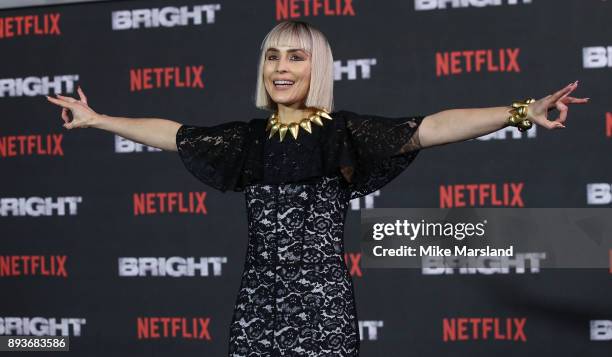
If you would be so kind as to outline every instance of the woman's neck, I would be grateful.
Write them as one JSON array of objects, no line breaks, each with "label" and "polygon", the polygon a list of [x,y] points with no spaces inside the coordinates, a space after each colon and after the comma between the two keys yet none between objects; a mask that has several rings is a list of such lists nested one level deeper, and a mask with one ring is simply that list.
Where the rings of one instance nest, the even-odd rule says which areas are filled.
[{"label": "woman's neck", "polygon": [[314,113],[314,110],[305,107],[297,108],[286,106],[278,103],[278,116],[281,123],[287,124],[295,122],[298,122],[304,118],[306,118],[310,115]]}]

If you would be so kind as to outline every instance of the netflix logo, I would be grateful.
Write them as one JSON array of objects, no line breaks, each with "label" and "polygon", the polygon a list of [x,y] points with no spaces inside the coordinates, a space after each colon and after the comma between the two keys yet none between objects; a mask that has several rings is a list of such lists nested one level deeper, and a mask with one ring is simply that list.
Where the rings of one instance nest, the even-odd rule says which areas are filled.
[{"label": "netflix logo", "polygon": [[210,317],[196,317],[192,318],[180,317],[137,317],[137,339],[144,339],[177,338],[187,339],[208,340],[212,339],[208,329],[210,321]]},{"label": "netflix logo", "polygon": [[67,256],[65,255],[39,256],[38,255],[9,255],[5,256],[0,256],[0,277],[38,276],[50,276],[67,278],[68,274],[65,267]]},{"label": "netflix logo", "polygon": [[204,84],[202,80],[203,65],[195,66],[171,67],[138,68],[130,70],[130,91],[132,92],[150,89],[169,88],[204,88]]},{"label": "netflix logo", "polygon": [[524,186],[524,182],[509,182],[511,183],[491,184],[487,183],[483,184],[464,184],[442,185],[439,188],[439,202],[440,208],[469,207],[482,207],[486,206],[501,207],[524,207],[522,192]]},{"label": "netflix logo", "polygon": [[59,23],[60,17],[60,13],[51,13],[47,14],[43,14],[5,17],[0,17],[0,39],[9,38],[20,36],[47,35],[61,35]]},{"label": "netflix logo", "polygon": [[474,72],[514,72],[518,73],[521,71],[518,60],[520,48],[503,48],[496,50],[486,49],[478,50],[469,50],[445,52],[439,52],[435,54],[436,77],[453,75],[457,75]]},{"label": "netflix logo", "polygon": [[208,214],[205,204],[206,192],[189,192],[185,194],[181,192],[151,192],[147,193],[133,193],[133,211],[135,216],[142,215],[168,214],[175,213]]},{"label": "netflix logo", "polygon": [[527,319],[523,317],[519,318],[496,318],[488,317],[489,318],[476,317],[472,318],[466,317],[460,318],[443,318],[443,342],[450,342],[476,340],[503,340],[517,342],[526,342],[525,326]]},{"label": "netflix logo", "polygon": [[13,135],[0,137],[0,157],[31,156],[64,156],[62,145],[63,134],[48,134],[46,135]]},{"label": "netflix logo", "polygon": [[285,20],[313,16],[355,16],[355,11],[353,7],[352,0],[276,0],[276,21]]}]

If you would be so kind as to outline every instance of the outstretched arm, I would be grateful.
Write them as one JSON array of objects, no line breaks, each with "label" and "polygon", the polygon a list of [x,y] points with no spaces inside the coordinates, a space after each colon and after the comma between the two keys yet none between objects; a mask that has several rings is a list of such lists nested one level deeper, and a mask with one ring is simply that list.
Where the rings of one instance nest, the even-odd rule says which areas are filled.
[{"label": "outstretched arm", "polygon": [[103,114],[98,114],[93,120],[92,127],[115,133],[123,137],[133,141],[158,148],[167,151],[177,151],[176,140],[176,135],[181,124],[171,120],[159,118],[132,118],[108,116]]},{"label": "outstretched arm", "polygon": [[[466,109],[455,109],[445,110],[425,117],[417,132],[421,148],[429,147],[467,140],[491,133],[507,126],[507,120],[510,115],[511,106],[505,107],[476,108]],[[589,98],[578,98],[567,96],[578,87],[578,80],[553,94],[529,104],[528,108],[527,119],[534,123],[549,129],[565,128],[564,123],[567,116],[568,104],[579,104],[588,102]],[[546,115],[550,108],[557,108],[561,115],[553,121],[547,119]]]},{"label": "outstretched arm", "polygon": [[[63,126],[69,130],[77,128],[96,128],[112,132],[125,138],[136,142],[155,147],[168,151],[177,151],[176,140],[176,134],[181,124],[172,120],[157,118],[137,118],[115,117],[97,113],[88,105],[87,98],[79,86],[78,91],[80,99],[57,95],[58,98],[46,97],[51,102],[62,107],[61,117],[64,122]],[[72,120],[70,120],[69,111],[72,115]]]}]

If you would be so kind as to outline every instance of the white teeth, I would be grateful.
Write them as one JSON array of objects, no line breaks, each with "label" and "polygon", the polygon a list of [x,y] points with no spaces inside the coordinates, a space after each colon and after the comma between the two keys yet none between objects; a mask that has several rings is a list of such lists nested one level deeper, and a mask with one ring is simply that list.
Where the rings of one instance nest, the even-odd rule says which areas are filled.
[{"label": "white teeth", "polygon": [[276,85],[281,85],[285,84],[290,85],[294,83],[295,82],[284,80],[281,80],[277,81],[272,82]]}]

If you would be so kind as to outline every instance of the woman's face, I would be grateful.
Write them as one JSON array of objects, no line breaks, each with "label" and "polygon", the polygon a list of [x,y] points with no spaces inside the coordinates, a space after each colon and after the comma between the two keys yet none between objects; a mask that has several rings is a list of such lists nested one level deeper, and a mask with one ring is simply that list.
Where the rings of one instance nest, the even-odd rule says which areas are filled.
[{"label": "woman's face", "polygon": [[[267,91],[274,102],[296,108],[300,108],[307,96],[309,89],[311,73],[311,60],[310,56],[306,51],[295,46],[277,46],[266,51],[263,70],[264,84]],[[278,83],[278,81],[287,81],[286,84]]]}]

